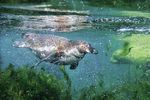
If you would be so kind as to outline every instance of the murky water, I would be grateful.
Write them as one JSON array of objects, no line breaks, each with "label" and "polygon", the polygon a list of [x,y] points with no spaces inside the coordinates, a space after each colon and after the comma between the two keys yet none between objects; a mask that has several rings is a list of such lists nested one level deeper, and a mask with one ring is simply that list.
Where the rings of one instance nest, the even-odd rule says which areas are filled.
[{"label": "murky water", "polygon": [[[84,40],[90,43],[99,51],[99,55],[95,55],[87,54],[84,58],[79,64],[78,68],[74,70],[70,70],[68,66],[65,67],[72,81],[72,86],[76,89],[80,88],[85,87],[91,84],[96,84],[97,79],[103,79],[106,87],[116,86],[127,81],[137,79],[135,78],[139,76],[136,73],[136,66],[129,64],[115,64],[110,61],[112,55],[115,50],[119,48],[123,44],[119,41],[119,37],[123,36],[132,32],[142,34],[144,33],[149,34],[150,32],[150,14],[145,12],[131,11],[119,9],[112,8],[108,8],[92,7],[81,1],[76,3],[72,1],[70,4],[74,6],[71,8],[57,9],[50,5],[52,4],[26,5],[17,5],[13,6],[7,5],[0,6],[0,51],[0,62],[1,66],[6,67],[10,63],[11,63],[17,66],[26,65],[34,65],[38,60],[34,54],[28,49],[22,48],[16,48],[12,46],[13,42],[22,38],[22,35],[27,32],[31,32],[43,34],[52,34],[60,36],[66,37],[73,40]],[[49,63],[44,62],[40,64],[40,67],[44,67],[52,73],[56,74],[57,76],[61,75],[58,68],[59,66],[54,65]],[[141,16],[135,14],[137,13],[141,13]],[[60,2],[60,6],[64,4]]]}]

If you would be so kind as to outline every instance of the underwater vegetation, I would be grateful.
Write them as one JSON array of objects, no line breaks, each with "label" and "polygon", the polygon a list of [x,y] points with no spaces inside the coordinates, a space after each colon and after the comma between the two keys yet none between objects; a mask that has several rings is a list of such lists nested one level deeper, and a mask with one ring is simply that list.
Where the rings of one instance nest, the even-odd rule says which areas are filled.
[{"label": "underwater vegetation", "polygon": [[[70,88],[68,86],[64,84],[64,81],[58,79],[53,75],[49,74],[46,72],[42,70],[37,71],[34,69],[26,66],[19,68],[15,69],[13,65],[11,64],[5,69],[0,69],[0,99],[3,100],[69,100],[70,98],[70,93],[67,92],[70,90],[66,90]],[[64,75],[65,77],[67,76],[65,75]]]},{"label": "underwater vegetation", "polygon": [[82,89],[78,91],[79,96],[77,98],[72,95],[71,92],[71,81],[63,66],[60,67],[61,72],[63,73],[64,77],[63,79],[57,79],[55,76],[48,73],[44,70],[37,70],[27,66],[16,68],[11,64],[5,69],[0,68],[0,99],[4,100],[40,100],[38,99],[43,100],[75,100],[149,100],[150,96],[150,71],[148,70],[143,73],[140,78],[135,81],[131,82],[126,82],[120,85],[118,85],[108,89],[104,88],[104,83],[102,79],[96,83],[98,84],[96,85],[92,85],[88,87],[82,88]]},{"label": "underwater vegetation", "polygon": [[117,85],[108,89],[105,89],[104,87],[105,83],[104,85],[103,81],[99,82],[97,85],[88,87],[86,88],[84,88],[80,91],[79,100],[149,100],[150,96],[150,70],[144,71],[143,69],[143,73],[140,78],[136,79],[136,80],[131,82],[131,80],[129,80],[120,85]]},{"label": "underwater vegetation", "polygon": [[130,35],[126,36],[120,40],[123,41],[123,47],[115,51],[112,56],[112,62],[117,63],[127,63],[142,64],[149,64],[150,60],[150,35],[146,34],[132,34]]},{"label": "underwater vegetation", "polygon": [[[96,6],[104,6],[119,7],[125,7],[132,8],[141,9],[145,9],[149,10],[149,6],[150,6],[149,0],[81,0],[81,2],[88,3],[89,5]],[[77,0],[65,0],[61,1],[57,0],[35,0],[37,1],[33,0],[1,0],[1,3],[15,4],[22,3],[35,3],[35,4],[47,2],[47,3],[55,5],[55,6],[58,5],[58,4],[63,2],[67,4],[68,2],[73,2]],[[71,6],[68,4],[67,7]]]},{"label": "underwater vegetation", "polygon": [[88,1],[90,5],[95,6],[104,6],[119,7],[125,7],[130,8],[143,9],[147,9],[148,10],[150,5],[149,2],[149,0],[85,0]]}]

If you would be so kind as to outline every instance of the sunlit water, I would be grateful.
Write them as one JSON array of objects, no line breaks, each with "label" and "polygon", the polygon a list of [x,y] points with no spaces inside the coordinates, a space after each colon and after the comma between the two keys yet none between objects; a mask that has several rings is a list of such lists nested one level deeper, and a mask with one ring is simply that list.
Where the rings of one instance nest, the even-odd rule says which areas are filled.
[{"label": "sunlit water", "polygon": [[[23,48],[16,48],[12,46],[13,42],[22,38],[22,35],[27,32],[31,32],[43,34],[52,34],[61,36],[66,37],[73,40],[84,40],[89,42],[94,47],[99,51],[99,55],[94,55],[90,54],[86,55],[75,70],[70,70],[68,66],[65,67],[72,81],[72,85],[75,90],[89,85],[94,84],[100,79],[104,80],[105,87],[117,86],[117,85],[128,81],[133,80],[138,77],[135,70],[136,68],[129,64],[113,64],[110,60],[113,52],[120,47],[122,43],[118,39],[121,35],[128,34],[128,32],[136,32],[138,33],[143,32],[148,34],[150,31],[150,27],[149,23],[150,23],[149,15],[135,17],[137,16],[124,15],[118,12],[124,12],[120,9],[105,8],[91,7],[86,5],[82,2],[78,3],[83,6],[79,10],[76,4],[75,4],[72,9],[55,9],[51,8],[51,5],[32,5],[2,6],[0,8],[1,13],[0,16],[0,58],[0,62],[1,66],[5,67],[11,63],[17,66],[28,65],[33,65],[39,60],[29,49]],[[43,67],[59,77],[61,77],[61,74],[59,70],[59,66],[44,62],[38,67]]]}]

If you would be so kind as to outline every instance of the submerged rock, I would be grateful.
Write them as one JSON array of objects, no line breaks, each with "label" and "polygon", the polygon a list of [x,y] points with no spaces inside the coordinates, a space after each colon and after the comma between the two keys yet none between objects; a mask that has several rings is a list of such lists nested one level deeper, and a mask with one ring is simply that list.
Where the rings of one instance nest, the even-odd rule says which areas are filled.
[{"label": "submerged rock", "polygon": [[117,50],[113,53],[111,61],[115,63],[128,63],[143,64],[150,64],[150,35],[146,34],[132,34],[131,36],[127,36],[122,39],[122,40],[124,43],[123,48]]},{"label": "submerged rock", "polygon": [[66,38],[58,36],[52,35],[42,34],[28,33],[24,35],[22,40],[18,41],[17,40],[14,44],[15,47],[26,48],[28,48],[32,50],[36,55],[36,56],[42,60],[35,65],[37,65],[44,61],[47,61],[54,64],[61,65],[71,65],[70,69],[75,69],[78,65],[79,61],[86,55],[84,54],[91,53],[96,54],[98,53],[96,49],[91,46],[90,44],[85,41],[80,40],[74,41],[76,40],[70,40]]}]

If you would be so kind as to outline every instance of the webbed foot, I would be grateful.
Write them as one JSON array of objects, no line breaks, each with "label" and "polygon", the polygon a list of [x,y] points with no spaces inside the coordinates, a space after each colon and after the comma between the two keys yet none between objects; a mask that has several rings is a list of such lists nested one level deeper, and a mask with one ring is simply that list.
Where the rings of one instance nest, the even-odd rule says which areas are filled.
[{"label": "webbed foot", "polygon": [[72,65],[71,63],[70,69],[72,70],[77,68],[78,64],[79,63],[73,63]]}]

